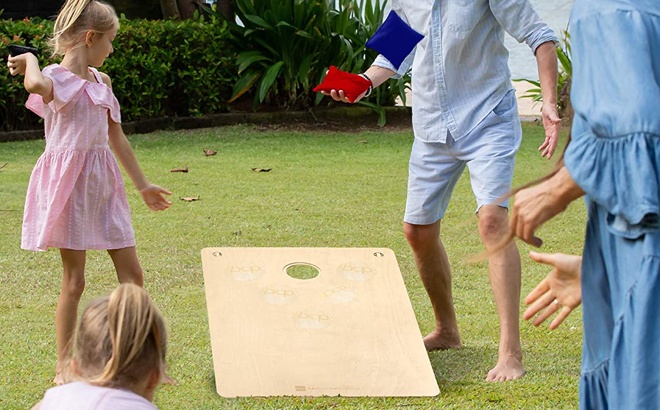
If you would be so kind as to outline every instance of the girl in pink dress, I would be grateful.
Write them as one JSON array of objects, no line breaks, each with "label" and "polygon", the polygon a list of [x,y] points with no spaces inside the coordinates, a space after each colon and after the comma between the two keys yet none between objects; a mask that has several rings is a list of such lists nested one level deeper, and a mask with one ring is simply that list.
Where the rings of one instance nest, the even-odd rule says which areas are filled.
[{"label": "girl in pink dress", "polygon": [[51,247],[59,248],[64,268],[63,281],[56,312],[56,331],[58,356],[55,383],[62,384],[61,370],[71,353],[70,343],[75,329],[78,306],[85,284],[84,272],[87,249],[106,249],[113,262],[120,283],[128,282],[143,285],[143,273],[136,254],[134,235],[122,177],[116,156],[149,208],[156,211],[166,209],[172,204],[164,195],[171,194],[166,189],[148,182],[139,165],[121,126],[119,104],[112,91],[110,77],[96,70],[114,50],[112,44],[120,24],[112,6],[96,0],[67,0],[56,19],[52,43],[55,54],[64,55],[61,64],[50,65],[41,71],[36,57],[29,53],[7,58],[11,75],[24,75],[24,86],[30,94],[26,106],[44,119],[46,146],[33,171],[28,186],[23,222],[22,249],[44,251]]}]

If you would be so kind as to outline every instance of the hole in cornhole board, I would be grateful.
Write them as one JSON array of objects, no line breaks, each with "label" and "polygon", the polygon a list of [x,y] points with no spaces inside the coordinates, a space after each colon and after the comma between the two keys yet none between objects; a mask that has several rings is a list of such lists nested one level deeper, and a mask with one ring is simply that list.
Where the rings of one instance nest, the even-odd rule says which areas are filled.
[{"label": "hole in cornhole board", "polygon": [[285,271],[290,277],[303,280],[312,279],[318,276],[320,270],[315,266],[304,263],[293,263],[285,267]]},{"label": "hole in cornhole board", "polygon": [[206,248],[201,251],[202,257],[216,387],[222,397],[278,396],[390,396],[395,397],[436,396],[439,390],[394,253],[387,248]]}]

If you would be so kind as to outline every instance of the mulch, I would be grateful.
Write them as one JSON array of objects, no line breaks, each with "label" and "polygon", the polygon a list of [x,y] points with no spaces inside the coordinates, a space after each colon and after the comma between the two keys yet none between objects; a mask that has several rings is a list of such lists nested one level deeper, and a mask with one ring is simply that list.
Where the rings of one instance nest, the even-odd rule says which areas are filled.
[{"label": "mulch", "polygon": [[[384,127],[377,126],[378,116],[371,108],[357,106],[335,107],[300,111],[235,112],[194,117],[166,117],[123,123],[122,127],[126,134],[140,134],[153,132],[161,130],[178,130],[217,127],[241,124],[252,124],[263,130],[292,130],[326,132],[371,130],[394,131],[412,129],[411,110],[406,107],[385,107],[387,121]],[[31,130],[0,132],[0,142],[40,139],[44,136],[43,128]]]}]

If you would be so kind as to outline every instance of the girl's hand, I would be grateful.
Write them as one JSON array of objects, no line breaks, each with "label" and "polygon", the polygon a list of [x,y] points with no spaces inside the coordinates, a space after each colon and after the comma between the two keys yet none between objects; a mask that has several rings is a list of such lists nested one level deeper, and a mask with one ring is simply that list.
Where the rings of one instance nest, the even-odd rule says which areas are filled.
[{"label": "girl's hand", "polygon": [[36,57],[31,53],[26,53],[14,57],[8,56],[7,62],[7,66],[12,76],[21,75],[25,75],[26,69],[28,63],[28,59],[34,59],[34,61],[38,66],[38,61]]},{"label": "girl's hand", "polygon": [[550,325],[550,329],[556,329],[572,311],[581,304],[581,270],[582,256],[568,255],[560,253],[550,254],[530,252],[530,257],[537,262],[549,265],[555,268],[527,296],[524,301],[526,305],[531,305],[523,314],[524,320],[529,320],[542,310],[541,314],[533,320],[533,325],[538,326],[554,313],[559,312]]},{"label": "girl's hand", "polygon": [[171,195],[171,192],[157,185],[149,184],[144,188],[140,190],[142,196],[144,201],[149,208],[154,211],[165,210],[171,206],[172,202],[167,199],[162,195]]}]

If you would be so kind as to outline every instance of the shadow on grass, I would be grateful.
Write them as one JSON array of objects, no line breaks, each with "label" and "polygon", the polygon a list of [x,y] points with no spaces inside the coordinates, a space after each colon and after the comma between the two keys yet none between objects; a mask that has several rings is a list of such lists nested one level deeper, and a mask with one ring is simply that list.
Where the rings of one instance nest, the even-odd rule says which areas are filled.
[{"label": "shadow on grass", "polygon": [[474,383],[484,381],[489,370],[495,365],[497,358],[497,346],[483,346],[477,347],[465,346],[460,349],[452,349],[441,351],[437,351],[429,353],[429,357],[438,383],[442,394],[451,393],[451,390],[466,383]]}]

